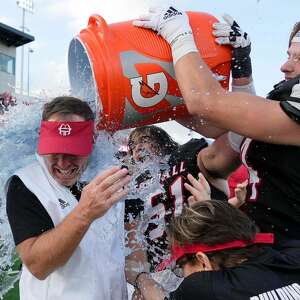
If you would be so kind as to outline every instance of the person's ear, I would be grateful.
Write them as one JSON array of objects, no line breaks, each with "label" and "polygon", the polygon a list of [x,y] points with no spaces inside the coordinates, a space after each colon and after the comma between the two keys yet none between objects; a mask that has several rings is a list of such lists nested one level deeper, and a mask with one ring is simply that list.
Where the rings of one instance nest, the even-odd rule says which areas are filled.
[{"label": "person's ear", "polygon": [[201,252],[197,252],[196,255],[196,260],[197,264],[201,267],[203,271],[212,271],[213,269],[212,265],[208,257],[205,253]]}]

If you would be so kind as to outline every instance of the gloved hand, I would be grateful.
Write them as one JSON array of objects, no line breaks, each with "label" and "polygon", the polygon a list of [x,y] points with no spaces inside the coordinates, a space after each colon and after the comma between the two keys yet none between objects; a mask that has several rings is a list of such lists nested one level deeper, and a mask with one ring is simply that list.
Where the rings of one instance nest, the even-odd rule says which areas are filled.
[{"label": "gloved hand", "polygon": [[177,9],[172,6],[166,6],[160,7],[150,8],[148,14],[140,16],[139,20],[133,21],[133,25],[140,27],[149,28],[155,31],[165,39],[171,46],[174,65],[181,57],[190,52],[198,52],[197,48],[195,44],[192,31],[190,26],[188,17],[186,13],[181,11]]},{"label": "gloved hand", "polygon": [[226,14],[223,17],[226,23],[214,23],[213,26],[214,31],[213,32],[216,38],[216,42],[221,45],[230,45],[233,47],[232,54],[232,62],[231,66],[232,74],[233,78],[250,77],[252,74],[252,69],[250,56],[251,48],[251,42],[249,36],[246,32],[243,32],[239,26],[233,18]]}]

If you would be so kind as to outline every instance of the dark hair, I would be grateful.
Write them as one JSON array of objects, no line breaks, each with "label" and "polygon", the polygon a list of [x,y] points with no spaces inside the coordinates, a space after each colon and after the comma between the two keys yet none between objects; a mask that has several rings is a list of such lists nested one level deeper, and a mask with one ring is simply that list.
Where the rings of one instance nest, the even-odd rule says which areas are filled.
[{"label": "dark hair", "polygon": [[300,29],[300,22],[296,22],[294,25],[292,30],[290,34],[289,41],[289,48],[291,44],[291,42],[293,38]]},{"label": "dark hair", "polygon": [[60,96],[62,97],[57,97],[55,98],[51,101],[45,104],[44,107],[42,115],[42,120],[48,120],[53,114],[57,113],[65,115],[70,114],[74,114],[78,115],[82,117],[87,121],[90,120],[94,120],[94,116],[93,112],[87,103],[77,98],[68,96]]},{"label": "dark hair", "polygon": [[130,133],[128,142],[129,150],[129,151],[132,156],[132,152],[135,146],[142,141],[143,137],[149,137],[154,144],[158,147],[161,155],[168,155],[178,148],[178,143],[175,142],[166,131],[159,127],[151,125],[152,126],[145,126],[136,128]]},{"label": "dark hair", "polygon": [[[190,207],[184,207],[182,214],[173,219],[170,229],[170,233],[173,240],[180,245],[198,243],[204,244],[212,246],[217,244],[221,244],[237,240],[248,242],[253,240],[257,231],[255,224],[243,212],[224,201],[212,200],[207,201],[197,202]],[[251,245],[245,248],[232,249],[206,253],[209,258],[220,268],[232,267],[237,265],[243,260],[247,259],[257,254],[257,252],[261,247],[257,245]],[[185,259],[193,263],[194,259],[193,255],[185,255]]]}]

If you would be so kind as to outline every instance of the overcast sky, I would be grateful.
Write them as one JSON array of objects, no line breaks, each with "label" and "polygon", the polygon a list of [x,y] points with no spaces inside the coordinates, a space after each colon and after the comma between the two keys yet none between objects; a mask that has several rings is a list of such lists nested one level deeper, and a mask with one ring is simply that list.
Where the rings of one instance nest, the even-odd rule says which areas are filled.
[{"label": "overcast sky", "polygon": [[[26,14],[26,27],[30,28],[30,33],[35,37],[35,41],[29,45],[34,51],[31,55],[30,71],[31,83],[31,89],[36,92],[43,90],[50,96],[68,92],[67,55],[69,42],[81,29],[86,27],[89,16],[96,13],[104,17],[107,23],[117,22],[136,18],[147,10],[148,6],[169,2],[153,0],[66,0],[35,0],[35,14]],[[263,96],[270,90],[275,83],[282,79],[282,75],[279,69],[281,65],[287,57],[286,52],[289,33],[293,24],[299,20],[300,0],[244,0],[240,1],[232,0],[179,0],[171,2],[184,10],[203,11],[214,15],[219,19],[223,13],[229,13],[235,18],[242,28],[249,33],[252,41],[252,52],[253,72],[257,93]],[[14,27],[19,28],[21,24],[21,10],[17,6],[15,0],[1,0],[0,21]],[[25,61],[24,86],[27,87],[27,60]],[[19,83],[19,58],[18,54],[17,67],[17,86]],[[180,134],[187,133],[183,131],[174,132],[176,139],[180,138]],[[27,58],[27,50],[26,46],[25,57]]]}]

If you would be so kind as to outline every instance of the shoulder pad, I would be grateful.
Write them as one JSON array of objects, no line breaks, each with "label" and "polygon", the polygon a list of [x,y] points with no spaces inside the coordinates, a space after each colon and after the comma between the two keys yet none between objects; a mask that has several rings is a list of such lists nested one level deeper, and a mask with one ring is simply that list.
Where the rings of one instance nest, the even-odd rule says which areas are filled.
[{"label": "shoulder pad", "polygon": [[274,84],[274,89],[268,93],[267,98],[269,99],[276,100],[280,101],[283,100],[291,95],[291,92],[294,85],[299,83],[300,81],[300,75],[299,75],[294,78],[290,80],[286,81],[284,80],[275,85]]},{"label": "shoulder pad", "polygon": [[295,84],[292,89],[291,95],[284,100],[286,101],[281,101],[280,104],[281,107],[286,114],[293,120],[300,124],[300,83],[296,84]]}]

